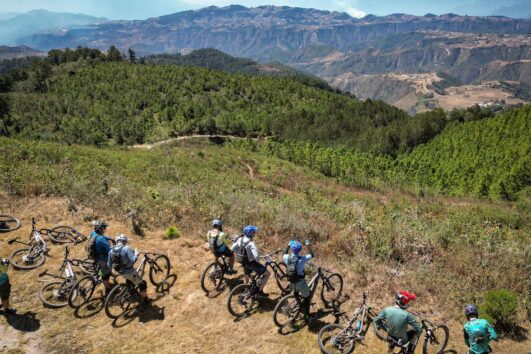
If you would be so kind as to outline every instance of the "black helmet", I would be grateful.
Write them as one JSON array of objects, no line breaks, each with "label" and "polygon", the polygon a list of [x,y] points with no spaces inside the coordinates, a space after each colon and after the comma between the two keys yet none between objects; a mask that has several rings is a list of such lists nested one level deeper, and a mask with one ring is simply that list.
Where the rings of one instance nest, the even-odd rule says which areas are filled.
[{"label": "black helmet", "polygon": [[99,221],[94,221],[94,229],[96,232],[100,232],[104,230],[108,225],[103,221],[101,221],[97,220]]},{"label": "black helmet", "polygon": [[478,316],[479,312],[477,306],[469,304],[470,305],[466,305],[465,310],[465,315],[468,317],[472,315]]}]

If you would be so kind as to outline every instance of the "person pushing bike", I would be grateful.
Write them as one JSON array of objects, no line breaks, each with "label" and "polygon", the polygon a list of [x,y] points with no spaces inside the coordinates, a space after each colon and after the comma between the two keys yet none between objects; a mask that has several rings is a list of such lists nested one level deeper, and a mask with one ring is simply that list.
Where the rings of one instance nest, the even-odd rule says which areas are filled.
[{"label": "person pushing bike", "polygon": [[[303,256],[299,254],[302,250],[302,244],[296,240],[291,240],[286,249],[283,260],[287,267],[287,277],[296,292],[297,291],[303,299],[301,304],[305,316],[309,318],[310,312],[310,307],[311,303],[310,298],[310,289],[305,279],[305,264],[312,259],[314,255],[311,245],[308,239],[305,243],[310,253]],[[291,249],[291,255],[288,253]]]},{"label": "person pushing bike", "polygon": [[259,252],[253,240],[258,229],[256,226],[248,225],[243,228],[243,235],[238,238],[231,248],[231,251],[235,252],[237,256],[238,262],[242,264],[245,276],[244,281],[247,285],[250,281],[250,275],[253,271],[262,277],[259,290],[258,295],[263,297],[267,297],[270,295],[263,291],[269,278],[270,274],[265,265],[264,265],[259,262]]},{"label": "person pushing bike", "polygon": [[479,313],[478,308],[474,305],[467,305],[465,308],[465,314],[468,320],[464,327],[464,339],[465,343],[469,349],[468,354],[488,354],[492,351],[488,343],[493,340],[497,340],[497,335],[494,329],[486,319],[479,319]]},{"label": "person pushing bike", "polygon": [[[422,327],[414,316],[406,310],[409,306],[410,301],[415,300],[416,298],[415,294],[405,291],[401,291],[395,295],[395,305],[386,308],[380,312],[374,321],[378,329],[384,327],[386,328],[388,336],[393,340],[389,341],[388,354],[392,354],[396,345],[402,345],[408,343],[407,352],[409,354],[414,353],[418,338],[422,331]],[[409,329],[410,326],[414,329]]]},{"label": "person pushing bike", "polygon": [[94,221],[94,231],[90,235],[90,239],[88,247],[90,256],[99,266],[106,294],[111,290],[110,281],[109,281],[113,270],[108,265],[108,256],[111,249],[110,242],[113,240],[109,237],[104,235],[108,225],[102,221]]},{"label": "person pushing bike", "polygon": [[132,283],[139,288],[139,294],[144,303],[148,303],[149,299],[147,293],[147,283],[133,266],[138,257],[138,251],[133,249],[127,245],[128,241],[128,236],[121,234],[116,237],[116,245],[111,248],[108,257],[108,266],[113,269],[126,279],[127,283]]},{"label": "person pushing bike", "polygon": [[207,234],[207,238],[209,246],[213,253],[216,258],[223,256],[229,258],[229,265],[227,273],[230,275],[236,274],[236,271],[234,269],[234,263],[235,259],[233,251],[229,247],[228,243],[228,239],[226,235],[223,231],[223,225],[222,221],[218,219],[214,219],[212,222],[212,230],[209,230]]}]

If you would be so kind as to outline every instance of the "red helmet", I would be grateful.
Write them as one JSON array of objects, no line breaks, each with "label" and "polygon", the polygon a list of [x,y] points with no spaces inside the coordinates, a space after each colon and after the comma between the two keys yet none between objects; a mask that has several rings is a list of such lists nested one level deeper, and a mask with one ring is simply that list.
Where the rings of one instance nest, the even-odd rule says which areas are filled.
[{"label": "red helmet", "polygon": [[398,306],[402,308],[407,308],[410,301],[415,300],[417,296],[413,293],[401,290],[395,295],[395,301]]}]

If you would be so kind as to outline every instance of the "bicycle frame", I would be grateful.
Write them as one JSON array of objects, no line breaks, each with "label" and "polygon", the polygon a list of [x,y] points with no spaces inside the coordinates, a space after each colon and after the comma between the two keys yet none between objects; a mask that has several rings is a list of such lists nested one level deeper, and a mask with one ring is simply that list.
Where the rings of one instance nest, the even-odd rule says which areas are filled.
[{"label": "bicycle frame", "polygon": [[8,244],[17,243],[23,244],[27,246],[30,246],[30,254],[32,250],[33,251],[35,246],[39,248],[39,252],[47,253],[47,248],[46,243],[42,237],[39,231],[35,228],[36,222],[34,218],[32,220],[32,229],[30,235],[30,242],[27,242],[19,241],[17,237],[8,241]]}]

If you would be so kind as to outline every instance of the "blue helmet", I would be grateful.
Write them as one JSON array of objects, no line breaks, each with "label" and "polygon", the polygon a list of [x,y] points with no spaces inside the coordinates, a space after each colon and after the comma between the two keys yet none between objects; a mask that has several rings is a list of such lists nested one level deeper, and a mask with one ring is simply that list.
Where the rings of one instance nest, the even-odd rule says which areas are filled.
[{"label": "blue helmet", "polygon": [[258,229],[257,227],[252,225],[248,225],[243,228],[243,235],[246,236],[254,236]]},{"label": "blue helmet", "polygon": [[299,241],[293,240],[292,239],[289,243],[289,246],[291,250],[294,254],[298,254],[302,249],[302,245]]}]

